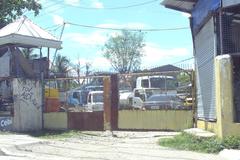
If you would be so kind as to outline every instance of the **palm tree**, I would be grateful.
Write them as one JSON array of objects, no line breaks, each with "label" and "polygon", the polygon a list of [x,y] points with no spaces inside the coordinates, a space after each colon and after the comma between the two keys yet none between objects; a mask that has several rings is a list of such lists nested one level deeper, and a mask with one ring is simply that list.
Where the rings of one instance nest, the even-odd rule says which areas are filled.
[{"label": "palm tree", "polygon": [[38,54],[33,54],[34,49],[24,48],[21,50],[24,57],[29,60],[35,59],[39,58]]},{"label": "palm tree", "polygon": [[55,72],[57,76],[63,77],[67,77],[67,74],[70,70],[70,63],[69,59],[65,56],[57,55],[57,56],[53,65],[53,72]]},{"label": "palm tree", "polygon": [[[52,70],[56,77],[63,78],[67,77],[68,73],[70,70],[70,60],[65,56],[57,55],[55,59],[54,63],[52,67]],[[57,81],[58,90],[59,88],[61,91],[65,91],[69,89],[69,81],[63,80],[65,81]]]}]

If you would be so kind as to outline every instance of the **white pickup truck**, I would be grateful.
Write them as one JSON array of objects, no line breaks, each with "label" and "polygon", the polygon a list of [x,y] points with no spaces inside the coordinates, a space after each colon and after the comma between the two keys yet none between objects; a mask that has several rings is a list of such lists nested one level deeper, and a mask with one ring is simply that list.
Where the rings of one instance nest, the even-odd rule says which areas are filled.
[{"label": "white pickup truck", "polygon": [[103,91],[92,91],[88,93],[87,102],[87,110],[90,111],[103,111],[104,105]]}]

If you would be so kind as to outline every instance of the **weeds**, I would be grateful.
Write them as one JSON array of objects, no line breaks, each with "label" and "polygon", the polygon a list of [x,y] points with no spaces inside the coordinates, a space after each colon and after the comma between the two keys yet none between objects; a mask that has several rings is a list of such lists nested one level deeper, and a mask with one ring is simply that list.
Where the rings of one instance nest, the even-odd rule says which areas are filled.
[{"label": "weeds", "polygon": [[40,131],[28,133],[26,133],[34,137],[46,139],[63,139],[67,138],[78,137],[82,135],[84,135],[79,131],[72,130],[62,131],[46,130],[42,130],[44,131]]},{"label": "weeds", "polygon": [[181,133],[183,134],[178,135],[173,138],[165,139],[161,139],[159,140],[159,144],[162,146],[169,147],[181,150],[188,150],[200,152],[209,153],[217,153],[226,148],[227,149],[240,149],[240,137],[236,136],[224,137],[226,138],[220,139],[216,137],[199,137],[189,134],[185,133]]}]

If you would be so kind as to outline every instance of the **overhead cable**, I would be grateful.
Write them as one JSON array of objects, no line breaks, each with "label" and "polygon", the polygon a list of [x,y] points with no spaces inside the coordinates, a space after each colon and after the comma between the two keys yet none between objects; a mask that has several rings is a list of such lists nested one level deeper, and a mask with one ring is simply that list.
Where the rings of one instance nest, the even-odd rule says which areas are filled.
[{"label": "overhead cable", "polygon": [[168,31],[181,30],[185,30],[190,28],[188,27],[183,27],[167,28],[154,28],[148,29],[132,28],[117,28],[105,27],[95,26],[80,24],[69,22],[64,22],[67,24],[76,26],[80,27],[89,28],[97,29],[108,30],[114,30],[119,31],[123,30],[132,31],[140,31],[147,32],[162,31]]},{"label": "overhead cable", "polygon": [[79,6],[75,6],[68,4],[63,4],[65,5],[76,8],[84,9],[97,10],[112,10],[123,9],[136,7],[145,5],[153,3],[157,1],[160,1],[158,0],[150,0],[152,1],[147,1],[143,2],[130,5],[121,6],[113,7],[104,7],[102,8],[98,7],[100,8],[92,7],[87,7]]}]

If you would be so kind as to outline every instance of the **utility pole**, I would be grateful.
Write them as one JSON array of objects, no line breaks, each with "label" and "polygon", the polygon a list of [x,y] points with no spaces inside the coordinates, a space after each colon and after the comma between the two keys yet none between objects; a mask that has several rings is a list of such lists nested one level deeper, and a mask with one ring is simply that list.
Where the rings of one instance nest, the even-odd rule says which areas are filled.
[{"label": "utility pole", "polygon": [[[61,41],[63,33],[65,28],[66,22],[63,22],[63,26],[60,34],[59,40]],[[53,67],[55,59],[56,59],[57,51],[60,49],[56,49],[54,54],[53,61],[52,60],[51,69]]]},{"label": "utility pole", "polygon": [[87,83],[88,85],[89,81],[88,77],[89,75],[89,66],[90,68],[89,63],[86,63],[86,71]]}]

